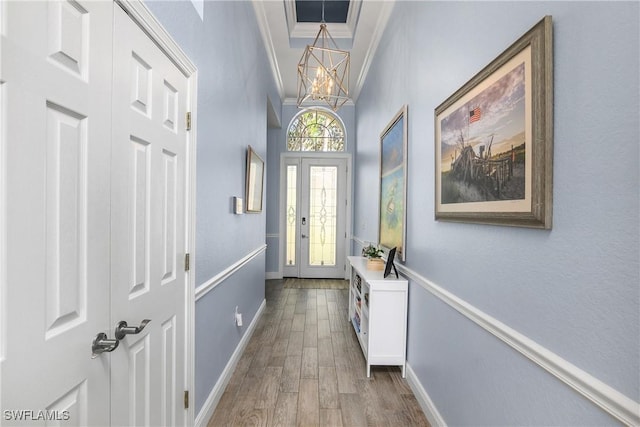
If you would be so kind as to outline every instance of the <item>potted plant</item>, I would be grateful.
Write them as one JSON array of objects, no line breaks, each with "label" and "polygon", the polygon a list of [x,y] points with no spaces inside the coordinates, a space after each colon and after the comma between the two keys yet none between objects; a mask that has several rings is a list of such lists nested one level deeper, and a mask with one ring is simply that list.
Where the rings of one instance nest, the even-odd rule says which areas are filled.
[{"label": "potted plant", "polygon": [[380,248],[371,244],[370,244],[362,249],[362,255],[367,258],[367,268],[373,270],[382,270],[384,267],[384,260],[382,260],[383,250]]}]

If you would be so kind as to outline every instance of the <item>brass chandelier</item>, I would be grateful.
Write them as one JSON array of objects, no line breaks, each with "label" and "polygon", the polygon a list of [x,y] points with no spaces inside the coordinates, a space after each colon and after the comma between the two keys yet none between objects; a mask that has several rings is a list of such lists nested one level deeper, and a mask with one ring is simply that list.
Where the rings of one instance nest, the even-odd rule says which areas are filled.
[{"label": "brass chandelier", "polygon": [[350,55],[348,51],[340,50],[328,31],[324,19],[324,1],[322,7],[322,19],[319,31],[312,45],[307,45],[298,65],[298,93],[297,106],[301,108],[323,102],[327,103],[333,111],[337,111],[349,98],[349,73]]}]

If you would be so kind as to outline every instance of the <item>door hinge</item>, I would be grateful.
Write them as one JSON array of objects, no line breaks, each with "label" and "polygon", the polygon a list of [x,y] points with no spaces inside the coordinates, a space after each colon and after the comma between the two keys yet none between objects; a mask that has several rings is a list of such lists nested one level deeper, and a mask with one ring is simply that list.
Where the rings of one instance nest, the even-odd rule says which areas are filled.
[{"label": "door hinge", "polygon": [[187,112],[186,115],[186,130],[189,131],[191,130],[191,112]]},{"label": "door hinge", "polygon": [[188,409],[189,407],[189,392],[190,391],[186,390],[184,392],[184,409]]},{"label": "door hinge", "polygon": [[187,273],[190,269],[190,255],[191,254],[187,253],[185,255],[185,270]]}]

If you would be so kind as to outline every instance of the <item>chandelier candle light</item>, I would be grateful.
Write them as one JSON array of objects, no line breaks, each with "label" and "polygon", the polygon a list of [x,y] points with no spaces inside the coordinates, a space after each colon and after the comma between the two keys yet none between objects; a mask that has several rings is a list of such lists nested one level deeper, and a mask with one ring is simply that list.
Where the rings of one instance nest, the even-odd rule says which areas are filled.
[{"label": "chandelier candle light", "polygon": [[298,107],[300,108],[311,105],[317,105],[318,100],[325,102],[336,112],[348,99],[350,52],[340,50],[328,31],[324,19],[324,4],[323,2],[322,19],[319,31],[312,45],[307,45],[298,65]]}]

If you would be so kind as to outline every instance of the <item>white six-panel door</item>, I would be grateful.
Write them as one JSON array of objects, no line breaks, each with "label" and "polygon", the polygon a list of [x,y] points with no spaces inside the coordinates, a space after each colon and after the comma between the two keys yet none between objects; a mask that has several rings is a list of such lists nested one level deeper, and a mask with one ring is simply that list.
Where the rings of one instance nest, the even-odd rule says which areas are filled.
[{"label": "white six-panel door", "polygon": [[185,309],[186,275],[184,266],[185,248],[185,169],[187,136],[185,124],[188,96],[188,80],[172,62],[119,7],[114,13],[114,48],[113,138],[112,193],[112,278],[111,295],[112,319],[117,322],[123,320],[134,327],[144,319],[152,320],[141,333],[123,338],[119,350],[112,353],[112,424],[117,425],[181,425],[185,423],[183,396],[185,388]]},{"label": "white six-panel door", "polygon": [[[48,424],[79,425],[182,425],[188,423],[182,400],[185,387],[187,277],[183,267],[187,233],[186,162],[188,140],[184,120],[189,100],[188,79],[115,2],[56,0],[47,2],[0,2],[1,61],[0,74],[0,236],[4,238],[0,253],[0,397],[2,425],[44,423],[42,417],[49,418]],[[92,356],[91,342],[99,331],[113,339],[116,322],[123,320],[136,327],[144,318],[152,321],[138,334],[124,336],[116,350]]]},{"label": "white six-panel door", "polygon": [[110,171],[112,4],[108,2],[64,2],[2,2],[4,21],[2,44],[3,117],[2,123],[4,162],[6,247],[3,316],[2,340],[4,350],[1,375],[3,424],[44,425],[41,416],[56,418],[69,425],[103,425],[109,422],[109,362],[107,357],[91,358],[91,339],[100,331],[112,333],[109,311],[109,288],[110,218],[109,207]]}]

